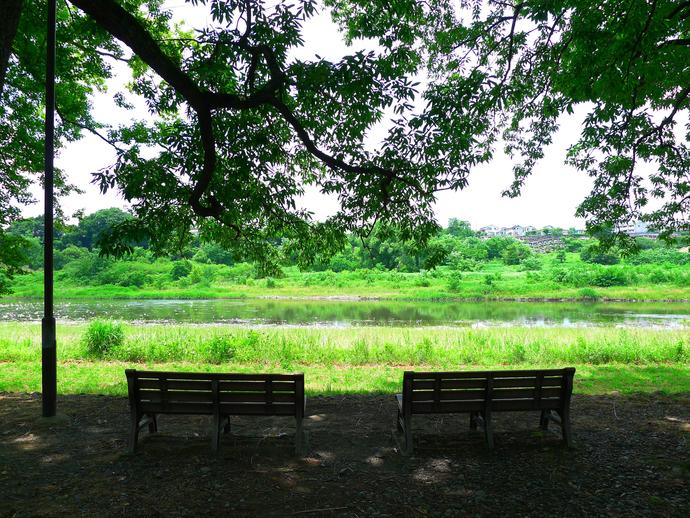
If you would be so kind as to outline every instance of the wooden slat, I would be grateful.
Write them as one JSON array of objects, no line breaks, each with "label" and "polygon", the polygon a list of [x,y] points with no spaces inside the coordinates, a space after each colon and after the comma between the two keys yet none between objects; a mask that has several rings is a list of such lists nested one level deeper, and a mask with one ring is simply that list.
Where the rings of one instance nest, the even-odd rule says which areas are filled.
[{"label": "wooden slat", "polygon": [[[438,392],[438,400],[442,401],[455,400],[459,401],[470,400],[483,400],[485,396],[485,391],[480,389],[481,390],[467,390],[455,391],[447,390]],[[435,396],[436,392],[434,391],[416,391],[412,393],[412,401],[433,401],[437,399]]]},{"label": "wooden slat", "polygon": [[433,390],[435,384],[435,380],[416,380],[416,379],[412,381],[412,390]]},{"label": "wooden slat", "polygon": [[416,414],[435,413],[455,413],[475,411],[479,411],[483,409],[484,405],[483,401],[443,401],[438,403],[430,402],[412,402],[412,413]]},{"label": "wooden slat", "polygon": [[228,380],[261,381],[268,379],[276,381],[294,381],[298,374],[252,373],[217,373],[195,372],[157,371],[133,371],[133,376],[139,379],[152,379],[163,378],[173,380],[217,380],[221,381]]},{"label": "wooden slat", "polygon": [[167,404],[148,402],[142,402],[140,408],[143,413],[163,413],[167,414],[171,413],[178,414],[203,414],[208,415],[212,414],[213,408],[212,403],[205,404],[203,403],[165,403]]},{"label": "wooden slat", "polygon": [[540,403],[535,400],[526,399],[528,400],[493,400],[491,403],[491,411],[508,411],[529,410],[558,409],[560,406],[560,399],[542,399]]},{"label": "wooden slat", "polygon": [[[167,388],[170,390],[178,389],[185,390],[204,390],[211,391],[211,381],[181,380],[171,380],[166,378]],[[162,385],[160,379],[144,379],[140,378],[137,382],[140,389],[160,389]]]},{"label": "wooden slat", "polygon": [[[269,402],[269,400],[266,393],[244,393],[226,392],[224,393],[220,393],[220,402]],[[273,393],[271,401],[279,403],[295,403],[295,394],[277,393]]]},{"label": "wooden slat", "polygon": [[[140,391],[140,396],[141,400],[160,401],[164,400],[170,402],[190,402],[211,403],[213,400],[213,396],[212,392],[190,391],[167,391],[164,397],[161,392],[153,391]],[[158,394],[158,398],[156,398],[156,394]]]},{"label": "wooden slat", "polygon": [[[441,388],[453,389],[472,388],[485,388],[488,378],[472,379],[453,379],[441,378]],[[537,376],[529,376],[527,377],[504,377],[494,378],[494,387],[536,387],[537,381]],[[435,381],[426,379],[420,380],[415,380],[412,381],[413,390],[426,390],[435,388]],[[563,377],[545,377],[543,380],[543,386],[561,386]]]},{"label": "wooden slat", "polygon": [[222,415],[295,415],[296,411],[296,407],[294,404],[276,403],[269,405],[257,403],[246,404],[230,403],[220,403],[220,411]]},{"label": "wooden slat", "polygon": [[[476,388],[485,388],[487,378],[471,379],[451,379],[440,377],[440,385],[441,389],[453,389]],[[436,380],[413,380],[412,386],[414,390],[427,390],[435,388]]]},{"label": "wooden slat", "polygon": [[454,389],[477,388],[485,388],[487,382],[485,377],[480,379],[442,379],[441,384],[441,389]]},{"label": "wooden slat", "polygon": [[[531,388],[514,388],[512,389],[494,389],[492,398],[493,400],[504,399],[532,399],[537,400],[538,390]],[[547,389],[542,389],[541,394],[541,398],[559,398],[561,394],[560,388],[549,388]]]},{"label": "wooden slat", "polygon": [[[536,388],[538,384],[538,377],[512,377],[510,378],[494,378],[494,388],[510,388],[512,387],[517,388],[521,387],[526,388]],[[550,377],[548,378],[544,378],[542,384],[543,387],[560,387],[563,379],[562,377],[554,378],[556,377]]]},{"label": "wooden slat", "polygon": [[[221,392],[234,391],[249,391],[266,392],[266,380],[260,381],[222,381],[218,384]],[[296,388],[296,384],[294,382],[272,381],[273,392],[295,392]]]},{"label": "wooden slat", "polygon": [[542,370],[526,370],[482,371],[444,371],[435,372],[431,371],[423,372],[414,372],[408,371],[410,376],[415,380],[420,379],[435,379],[439,374],[444,379],[454,379],[477,378],[493,377],[495,380],[504,377],[535,377],[542,372],[546,376],[563,376],[566,369],[544,369]]}]

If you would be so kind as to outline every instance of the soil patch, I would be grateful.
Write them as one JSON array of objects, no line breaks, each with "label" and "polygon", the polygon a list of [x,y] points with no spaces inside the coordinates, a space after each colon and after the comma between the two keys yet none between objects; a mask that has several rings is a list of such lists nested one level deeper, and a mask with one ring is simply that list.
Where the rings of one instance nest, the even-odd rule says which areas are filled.
[{"label": "soil patch", "polygon": [[309,398],[307,408],[308,453],[303,457],[293,456],[293,420],[282,418],[233,418],[232,433],[223,437],[219,455],[211,454],[208,418],[161,416],[157,435],[143,432],[138,454],[125,453],[129,414],[126,398],[98,396],[62,396],[58,408],[67,419],[53,421],[40,419],[40,397],[30,394],[0,394],[0,516],[189,516],[212,515],[245,516],[354,516],[567,515],[633,515],[690,516],[690,396],[641,395],[637,396],[573,396],[572,415],[575,448],[564,449],[557,434],[537,432],[539,413],[508,413],[495,415],[495,450],[486,451],[481,433],[469,431],[468,416],[414,417],[415,456],[401,456],[394,437],[396,406],[392,395],[356,395]]}]

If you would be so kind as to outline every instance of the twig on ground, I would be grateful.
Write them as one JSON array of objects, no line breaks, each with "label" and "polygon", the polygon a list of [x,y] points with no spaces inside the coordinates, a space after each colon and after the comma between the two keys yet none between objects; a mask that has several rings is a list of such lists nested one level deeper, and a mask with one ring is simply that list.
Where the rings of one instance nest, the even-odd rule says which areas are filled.
[{"label": "twig on ground", "polygon": [[294,512],[293,515],[307,514],[311,513],[324,512],[331,511],[344,510],[349,508],[346,506],[341,506],[341,507],[319,508],[311,509],[300,511]]}]

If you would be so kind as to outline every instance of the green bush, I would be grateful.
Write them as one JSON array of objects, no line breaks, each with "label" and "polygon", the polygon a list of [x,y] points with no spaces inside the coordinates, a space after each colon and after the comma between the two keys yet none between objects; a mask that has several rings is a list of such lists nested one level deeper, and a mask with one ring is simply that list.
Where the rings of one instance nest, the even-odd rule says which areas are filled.
[{"label": "green bush", "polygon": [[591,283],[595,286],[602,287],[621,286],[629,284],[629,278],[624,269],[620,268],[603,268],[596,272],[593,277]]},{"label": "green bush", "polygon": [[225,361],[228,361],[235,357],[236,351],[236,346],[234,341],[231,336],[227,336],[217,335],[207,342],[207,353],[204,358],[213,363],[221,363]]},{"label": "green bush", "polygon": [[649,281],[655,283],[665,283],[670,280],[670,276],[668,272],[660,268],[658,268],[651,271],[649,275]]},{"label": "green bush", "polygon": [[580,254],[581,260],[585,262],[604,265],[612,265],[620,263],[620,255],[616,249],[604,250],[597,245],[593,244],[585,247]]},{"label": "green bush", "polygon": [[460,288],[462,277],[460,273],[454,272],[449,278],[447,285],[447,289],[452,292],[457,292]]},{"label": "green bush", "polygon": [[593,301],[600,300],[601,296],[592,288],[582,288],[578,293],[579,299],[586,301]]},{"label": "green bush", "polygon": [[538,257],[534,256],[526,258],[522,262],[521,269],[524,271],[537,271],[542,269],[542,262]]},{"label": "green bush", "polygon": [[95,320],[89,324],[82,339],[83,344],[86,348],[88,355],[100,358],[107,356],[117,347],[121,347],[124,343],[125,334],[123,325],[117,322],[101,320]]},{"label": "green bush", "polygon": [[654,248],[650,249],[644,249],[637,254],[626,258],[626,262],[630,264],[640,265],[641,264],[665,264],[663,263],[681,265],[690,264],[690,254],[673,248]]},{"label": "green bush", "polygon": [[501,260],[507,265],[517,265],[521,263],[531,256],[532,252],[530,247],[518,241],[515,241],[507,246],[501,253]]},{"label": "green bush", "polygon": [[144,272],[140,271],[133,271],[123,276],[119,283],[119,285],[127,287],[142,287],[146,284],[147,276]]},{"label": "green bush", "polygon": [[170,271],[170,275],[173,280],[178,280],[182,278],[186,277],[191,273],[192,269],[192,263],[186,259],[182,261],[175,261]]}]

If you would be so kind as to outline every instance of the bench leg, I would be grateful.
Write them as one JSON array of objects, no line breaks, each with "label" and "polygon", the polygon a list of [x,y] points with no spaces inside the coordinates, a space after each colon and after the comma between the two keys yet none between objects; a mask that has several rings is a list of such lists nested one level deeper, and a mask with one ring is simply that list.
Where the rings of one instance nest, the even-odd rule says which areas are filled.
[{"label": "bench leg", "polygon": [[299,456],[303,454],[304,448],[304,437],[303,422],[301,418],[296,418],[296,423],[295,446],[295,453]]},{"label": "bench leg", "polygon": [[405,454],[409,455],[413,454],[414,448],[412,435],[411,416],[407,416],[404,420],[403,429],[404,427],[405,445]]},{"label": "bench leg", "polygon": [[566,410],[559,412],[561,419],[561,424],[562,436],[564,444],[568,447],[572,447],[572,438],[570,420],[569,410],[567,408]]},{"label": "bench leg", "polygon": [[397,430],[398,432],[402,433],[404,429],[403,424],[403,418],[399,408],[397,414],[396,424]]},{"label": "bench leg", "polygon": [[213,452],[218,452],[219,448],[221,428],[221,423],[220,416],[218,412],[216,412],[213,417],[212,436],[212,448]]},{"label": "bench leg", "polygon": [[133,415],[132,414],[130,426],[130,430],[128,442],[128,448],[130,453],[135,453],[137,448],[138,437],[140,428],[139,423],[139,416]]},{"label": "bench leg", "polygon": [[550,422],[549,414],[550,416],[550,410],[543,410],[541,411],[540,422],[540,429],[545,431],[548,430],[549,420]]},{"label": "bench leg", "polygon": [[477,417],[478,413],[476,412],[471,412],[470,415],[470,430],[477,430]]},{"label": "bench leg", "polygon": [[149,433],[154,433],[158,431],[157,420],[156,414],[149,414],[148,416],[150,420],[149,419],[148,427]]},{"label": "bench leg", "polygon": [[223,431],[223,434],[229,434],[231,430],[231,427],[230,416],[227,416],[225,423],[224,423],[222,431]]},{"label": "bench leg", "polygon": [[482,417],[484,422],[484,430],[486,443],[489,450],[493,449],[494,445],[492,429],[492,420],[490,412],[484,412]]}]

